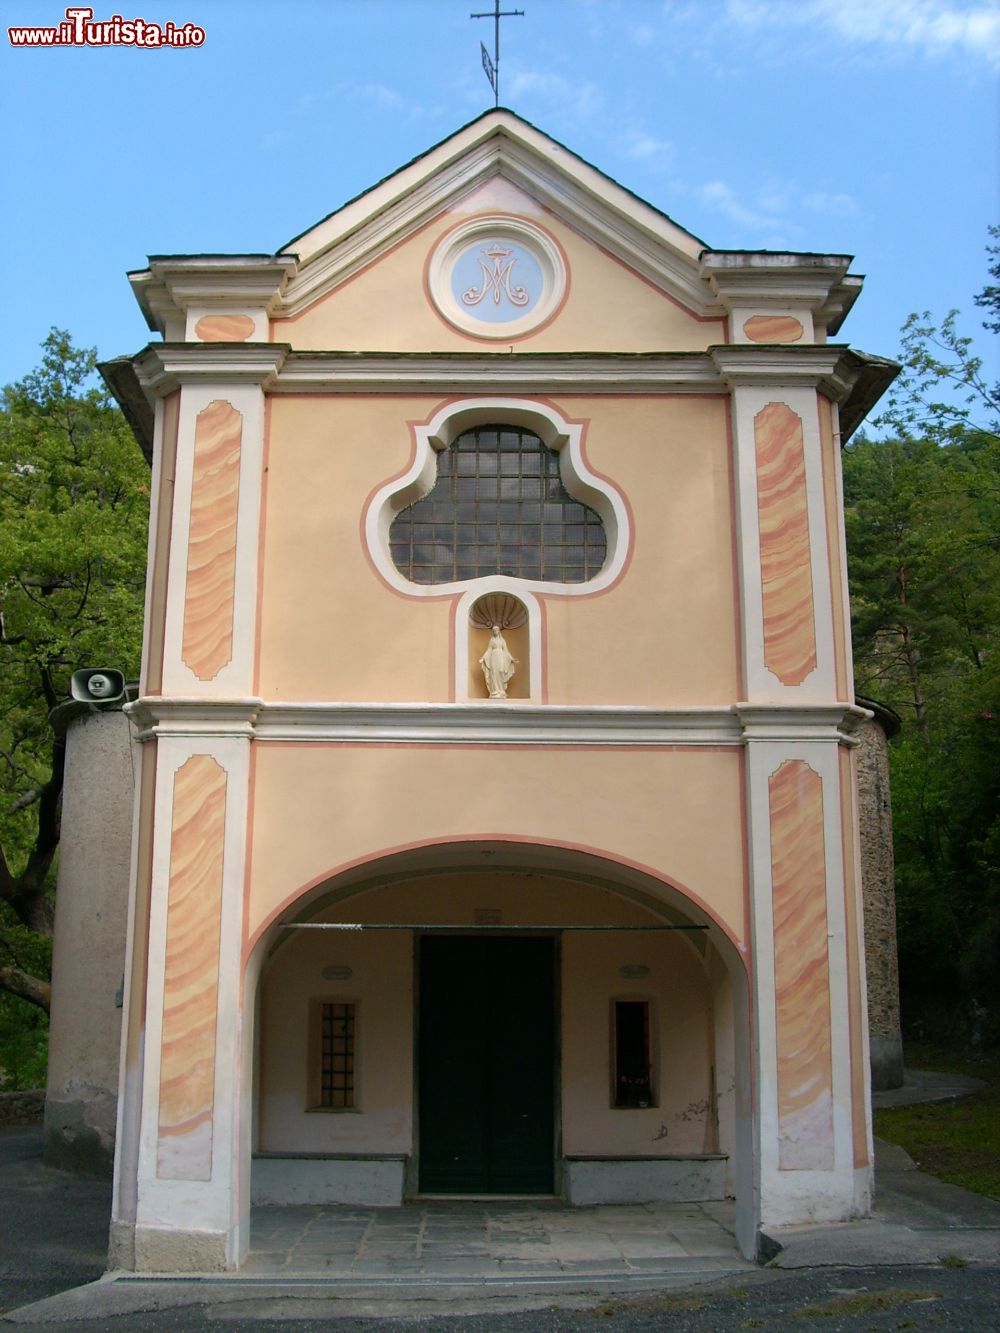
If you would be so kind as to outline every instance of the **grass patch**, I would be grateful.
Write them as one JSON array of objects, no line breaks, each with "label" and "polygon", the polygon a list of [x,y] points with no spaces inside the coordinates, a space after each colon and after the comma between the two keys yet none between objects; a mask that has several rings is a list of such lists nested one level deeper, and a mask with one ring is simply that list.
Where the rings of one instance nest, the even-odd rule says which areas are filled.
[{"label": "grass patch", "polygon": [[604,1302],[595,1309],[594,1314],[600,1317],[610,1317],[623,1313],[626,1308],[636,1308],[647,1310],[693,1313],[702,1310],[706,1303],[706,1298],[699,1296],[679,1294],[677,1295],[664,1295],[642,1300],[636,1307],[610,1302]]},{"label": "grass patch", "polygon": [[873,1122],[876,1136],[903,1147],[920,1167],[944,1181],[1000,1200],[1000,1058],[972,1058],[926,1046],[905,1048],[905,1061],[910,1067],[965,1074],[985,1080],[988,1085],[981,1091],[954,1101],[930,1103],[876,1111]]},{"label": "grass patch", "polygon": [[900,1306],[920,1301],[930,1301],[940,1299],[940,1293],[921,1289],[890,1288],[879,1291],[860,1291],[847,1295],[838,1296],[826,1301],[801,1307],[791,1312],[792,1318],[837,1317],[849,1317],[896,1309]]}]

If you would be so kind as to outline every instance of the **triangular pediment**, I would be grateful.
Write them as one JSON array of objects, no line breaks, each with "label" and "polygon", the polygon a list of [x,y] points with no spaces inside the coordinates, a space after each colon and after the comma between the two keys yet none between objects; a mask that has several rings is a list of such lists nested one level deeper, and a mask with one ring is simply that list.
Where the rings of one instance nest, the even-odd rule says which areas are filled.
[{"label": "triangular pediment", "polygon": [[[862,282],[848,272],[850,256],[713,250],[667,216],[513,113],[500,108],[478,118],[302,233],[273,255],[153,255],[147,269],[129,276],[149,325],[168,341],[245,339],[283,343],[296,350],[406,353],[467,352],[474,341],[483,349],[512,350],[528,337],[538,353],[588,350],[601,353],[697,352],[741,338],[774,342],[836,333]],[[496,284],[510,280],[512,294],[498,295]],[[486,317],[493,298],[500,304]]]},{"label": "triangular pediment", "polygon": [[561,223],[698,318],[717,318],[723,313],[717,297],[698,270],[705,243],[510,111],[498,110],[483,115],[289,242],[279,254],[298,258],[297,272],[287,284],[275,317],[293,318],[362,272],[445,213],[457,210],[466,214],[477,210],[544,215]]}]

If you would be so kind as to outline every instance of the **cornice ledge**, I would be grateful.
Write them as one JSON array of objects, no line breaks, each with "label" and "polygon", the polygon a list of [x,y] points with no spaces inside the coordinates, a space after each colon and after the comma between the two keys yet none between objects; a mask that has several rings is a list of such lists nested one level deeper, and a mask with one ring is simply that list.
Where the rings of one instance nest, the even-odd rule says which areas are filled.
[{"label": "cornice ledge", "polygon": [[290,277],[294,275],[298,266],[297,256],[291,255],[237,255],[149,256],[149,268],[129,274],[129,281],[150,328],[162,332],[169,317],[182,315],[191,304],[206,301],[213,306],[260,306],[270,312],[275,309]]},{"label": "cornice ledge", "polygon": [[264,704],[257,721],[256,738],[260,741],[291,739],[367,743],[562,745],[739,745],[740,729],[729,709],[653,709],[625,707],[572,707],[513,702],[483,702],[457,704],[387,703],[330,704],[326,703]]},{"label": "cornice ledge", "polygon": [[727,251],[704,250],[700,256],[699,267],[701,276],[725,305],[749,299],[767,302],[784,299],[807,303],[817,310],[826,303],[831,293],[848,275],[850,255]]},{"label": "cornice ledge", "polygon": [[135,357],[134,364],[140,384],[147,393],[162,397],[184,384],[213,383],[230,384],[255,384],[267,390],[273,386],[289,352],[288,344],[242,343],[163,343],[149,345]]},{"label": "cornice ledge", "polygon": [[780,383],[820,389],[837,403],[847,395],[858,372],[854,364],[855,358],[847,346],[840,344],[822,344],[810,346],[743,344],[729,344],[709,348],[709,353],[723,382],[730,388],[761,387]]},{"label": "cornice ledge", "polygon": [[855,746],[857,742],[852,733],[871,715],[867,710],[856,705],[836,702],[827,704],[790,704],[740,702],[733,706],[733,712],[742,726],[742,740],[744,744],[751,742],[823,742]]},{"label": "cornice ledge", "polygon": [[394,354],[290,351],[270,389],[278,394],[324,390],[347,392],[362,390],[399,393],[427,389],[435,392],[447,388],[480,392],[486,382],[492,390],[510,386],[520,392],[540,392],[563,388],[600,388],[618,392],[721,392],[720,378],[710,355],[696,353],[623,355],[549,354],[486,352],[454,354]]},{"label": "cornice ledge", "polygon": [[124,711],[132,723],[139,741],[168,737],[231,737],[252,739],[255,733],[255,724],[264,703],[260,698],[215,699],[151,696],[145,696],[125,706]]}]

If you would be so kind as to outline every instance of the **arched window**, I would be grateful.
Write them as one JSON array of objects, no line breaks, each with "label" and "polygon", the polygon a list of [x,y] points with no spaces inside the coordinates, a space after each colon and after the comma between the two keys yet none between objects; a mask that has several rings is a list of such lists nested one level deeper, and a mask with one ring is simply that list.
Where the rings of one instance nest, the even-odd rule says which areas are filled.
[{"label": "arched window", "polygon": [[558,456],[532,431],[509,423],[479,425],[458,436],[438,457],[437,478],[430,492],[395,516],[389,531],[390,554],[398,572],[417,584],[441,584],[498,574],[555,583],[583,583],[594,577],[605,563],[608,545],[603,524],[596,511],[570,496],[560,477]]}]

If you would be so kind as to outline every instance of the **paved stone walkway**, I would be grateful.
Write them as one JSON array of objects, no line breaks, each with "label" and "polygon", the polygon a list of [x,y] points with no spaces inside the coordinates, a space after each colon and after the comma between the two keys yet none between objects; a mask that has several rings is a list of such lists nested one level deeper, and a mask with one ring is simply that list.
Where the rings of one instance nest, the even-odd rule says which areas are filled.
[{"label": "paved stone walkway", "polygon": [[427,1200],[391,1209],[354,1208],[345,1206],[254,1207],[251,1226],[251,1254],[241,1274],[253,1278],[321,1277],[345,1280],[450,1280],[645,1275],[671,1271],[723,1273],[750,1266],[740,1256],[732,1233],[734,1210],[732,1203],[570,1207],[558,1201],[464,1201]]}]

